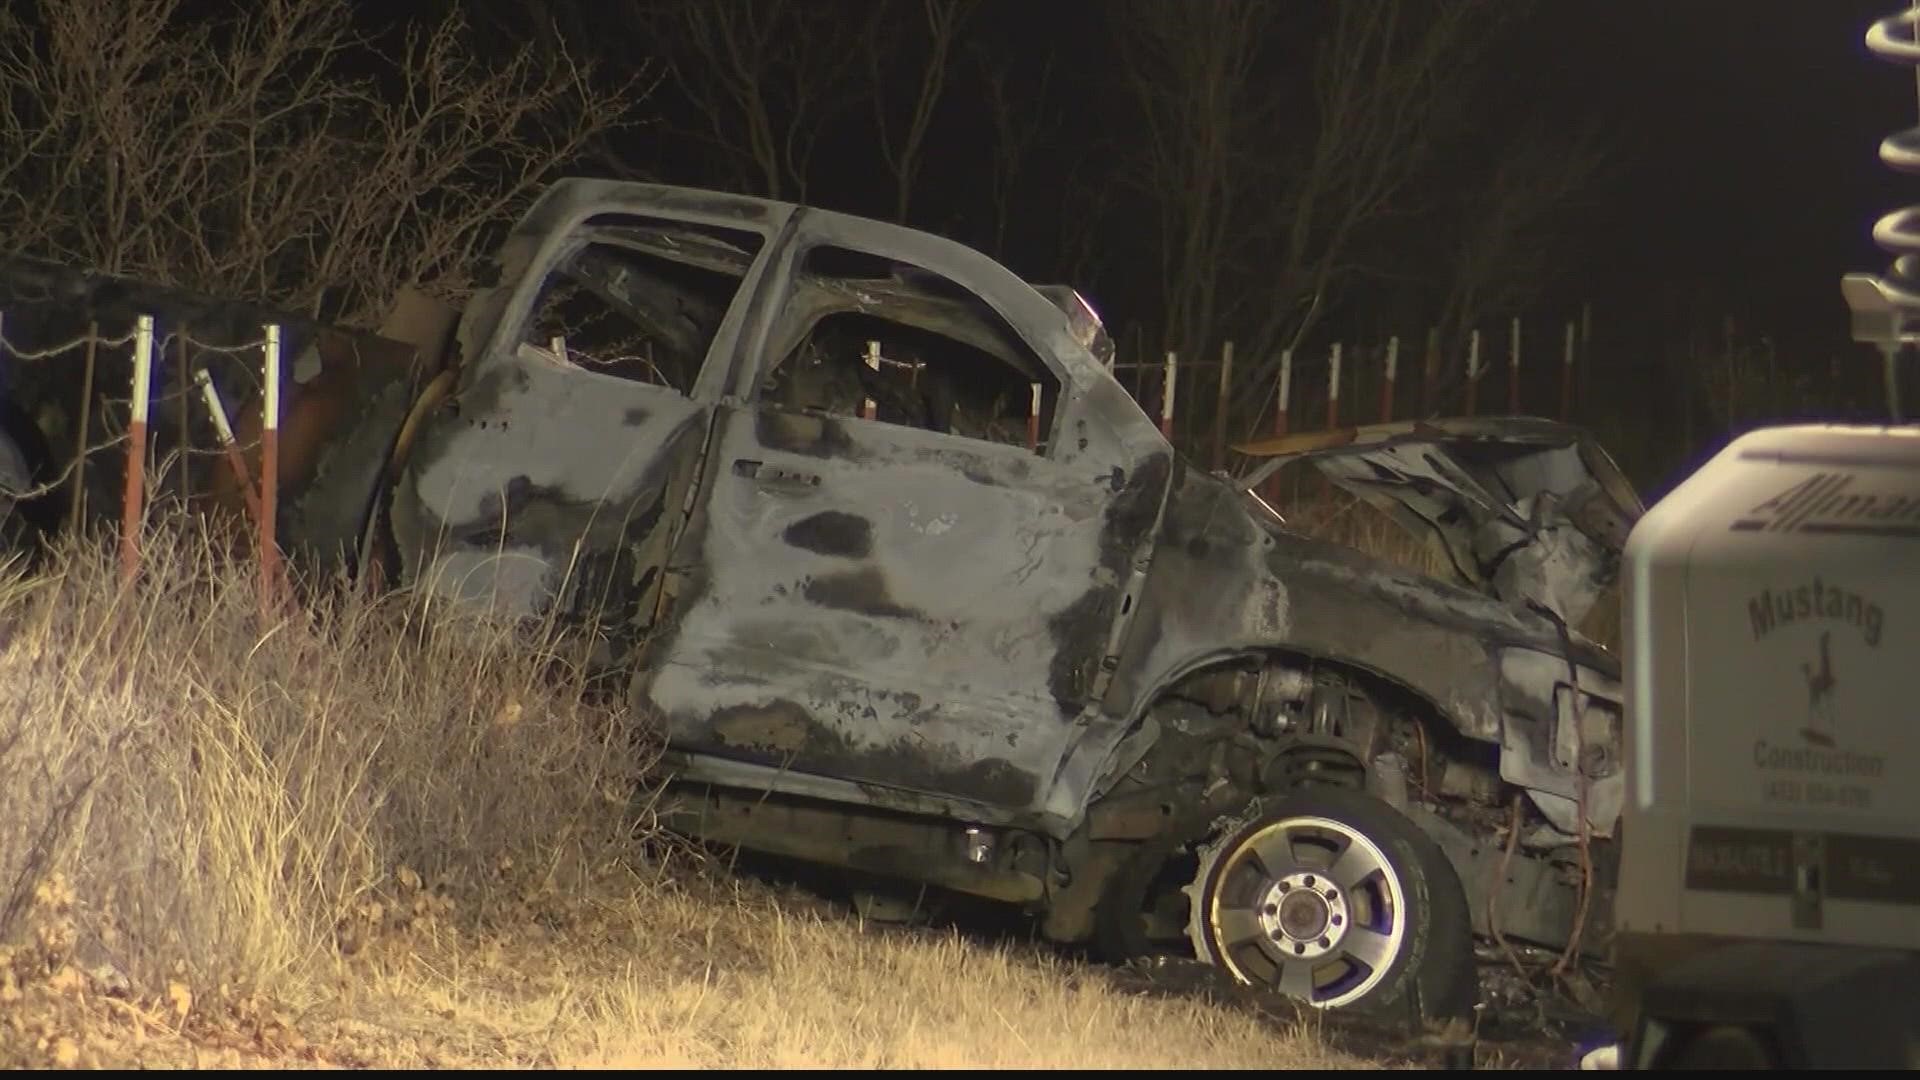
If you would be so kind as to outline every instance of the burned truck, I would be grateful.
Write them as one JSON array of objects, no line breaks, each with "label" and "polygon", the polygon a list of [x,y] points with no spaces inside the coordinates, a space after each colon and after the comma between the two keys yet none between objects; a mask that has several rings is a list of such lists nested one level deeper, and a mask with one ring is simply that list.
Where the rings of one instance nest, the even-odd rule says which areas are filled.
[{"label": "burned truck", "polygon": [[[1315,1005],[1457,1015],[1475,1003],[1476,935],[1561,948],[1606,926],[1606,865],[1621,801],[1618,661],[1577,627],[1612,579],[1639,502],[1607,455],[1582,431],[1547,421],[1480,419],[1362,428],[1241,448],[1262,466],[1241,480],[1202,471],[1180,456],[1106,369],[1112,346],[1092,309],[1071,289],[1035,287],[969,247],[905,228],[780,202],[643,184],[572,180],[553,185],[501,248],[497,281],[468,304],[444,339],[427,332],[387,375],[363,365],[320,390],[294,387],[285,427],[325,432],[282,460],[281,536],[294,555],[568,629],[663,736],[661,819],[700,839],[882,880],[995,900],[1035,915],[1045,937],[1123,957],[1184,954]],[[1453,570],[1444,581],[1302,533],[1256,493],[1264,475],[1291,462],[1317,471],[1422,535]],[[345,422],[339,401],[372,394]]]}]

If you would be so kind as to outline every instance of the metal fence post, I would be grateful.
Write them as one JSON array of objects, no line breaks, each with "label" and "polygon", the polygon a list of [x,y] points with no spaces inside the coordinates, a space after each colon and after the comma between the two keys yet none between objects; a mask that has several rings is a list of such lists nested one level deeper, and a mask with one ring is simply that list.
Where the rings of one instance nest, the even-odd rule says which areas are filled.
[{"label": "metal fence post", "polygon": [[140,557],[139,536],[143,514],[146,446],[150,401],[154,322],[151,315],[139,315],[136,320],[131,395],[131,410],[123,487],[122,525],[120,540],[122,580],[130,582],[138,572]]},{"label": "metal fence post", "polygon": [[1510,344],[1510,364],[1508,409],[1509,415],[1517,415],[1520,411],[1521,327],[1521,320],[1515,316],[1511,321]]},{"label": "metal fence post", "polygon": [[1330,369],[1327,394],[1327,412],[1326,429],[1331,430],[1338,427],[1339,409],[1339,388],[1341,371],[1342,347],[1340,343],[1335,343],[1332,347],[1330,358]]},{"label": "metal fence post", "polygon": [[1381,423],[1389,423],[1393,418],[1396,391],[1398,340],[1397,335],[1390,338],[1386,355],[1385,372],[1381,394],[1380,419]]},{"label": "metal fence post", "polygon": [[264,361],[264,389],[261,472],[261,511],[258,524],[261,585],[260,603],[263,617],[270,617],[280,598],[280,561],[277,543],[277,497],[281,359],[281,327],[275,323],[265,326]]},{"label": "metal fence post", "polygon": [[1576,326],[1573,320],[1566,322],[1560,402],[1560,420],[1565,421],[1570,420],[1575,363]]},{"label": "metal fence post", "polygon": [[1477,403],[1477,389],[1479,377],[1479,357],[1480,331],[1476,329],[1471,332],[1467,369],[1466,404],[1465,415],[1471,416],[1475,415]]},{"label": "metal fence post", "polygon": [[1217,397],[1217,403],[1213,442],[1213,468],[1220,471],[1225,465],[1225,449],[1230,403],[1230,393],[1234,354],[1233,341],[1227,341],[1223,347]]},{"label": "metal fence post", "polygon": [[1174,351],[1169,350],[1166,354],[1161,402],[1160,430],[1164,437],[1171,443],[1173,436],[1175,397],[1177,382],[1177,357]]}]

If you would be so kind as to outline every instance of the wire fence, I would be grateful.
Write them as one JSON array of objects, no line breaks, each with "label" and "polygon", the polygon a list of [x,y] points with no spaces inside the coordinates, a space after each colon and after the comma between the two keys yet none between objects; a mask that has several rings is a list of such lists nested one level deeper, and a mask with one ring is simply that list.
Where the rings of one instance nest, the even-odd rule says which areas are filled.
[{"label": "wire fence", "polygon": [[1518,316],[1509,320],[1499,340],[1477,328],[1466,334],[1465,357],[1448,357],[1437,327],[1418,337],[1358,343],[1337,341],[1318,349],[1286,350],[1268,364],[1236,359],[1234,341],[1226,341],[1215,357],[1184,358],[1170,350],[1157,358],[1109,362],[1109,369],[1176,446],[1215,470],[1241,471],[1245,464],[1231,452],[1235,446],[1301,433],[1448,415],[1528,414],[1572,421],[1592,346],[1591,307],[1580,316],[1531,329]]},{"label": "wire fence", "polygon": [[[184,506],[238,501],[253,525],[264,612],[282,597],[283,580],[276,537],[278,449],[284,327],[275,323],[261,324],[253,337],[214,339],[197,336],[188,325],[161,327],[152,315],[139,314],[117,326],[91,320],[82,331],[45,339],[22,328],[26,320],[0,312],[0,359],[4,360],[5,389],[11,408],[35,411],[10,425],[13,438],[35,437],[49,442],[40,456],[52,464],[24,490],[9,492],[17,503],[69,489],[63,524],[76,532],[118,517],[123,573],[129,580],[139,572],[141,531],[154,501],[171,498]],[[260,420],[252,437],[236,437],[235,407],[257,402]]]},{"label": "wire fence", "polygon": [[[1535,415],[1602,428],[1602,444],[1626,450],[1628,474],[1648,475],[1661,465],[1649,448],[1666,439],[1690,453],[1701,443],[1754,422],[1808,415],[1843,417],[1871,396],[1840,389],[1850,383],[1838,354],[1815,363],[1781,356],[1765,334],[1739,333],[1732,322],[1652,350],[1616,344],[1600,357],[1590,304],[1577,311],[1467,330],[1459,348],[1444,348],[1441,331],[1286,351],[1276,358],[1239,355],[1230,340],[1213,357],[1158,356],[1109,361],[1109,369],[1177,448],[1211,469],[1244,474],[1257,463],[1234,448],[1298,434],[1442,416]],[[64,523],[73,530],[119,518],[124,543],[134,544],[150,503],[169,498],[185,506],[222,504],[243,510],[254,524],[264,597],[278,594],[280,576],[275,541],[283,356],[317,364],[321,327],[283,323],[231,326],[216,336],[142,315],[62,329],[76,317],[36,304],[33,311],[0,310],[0,408],[36,410],[7,426],[53,443],[41,457],[55,464],[13,495],[19,501],[70,489]],[[1045,403],[1037,383],[1029,405],[1027,441],[1037,447]],[[125,549],[129,577],[137,570],[138,549]]]},{"label": "wire fence", "polygon": [[1242,355],[1229,340],[1213,356],[1147,355],[1138,345],[1109,369],[1177,448],[1201,466],[1243,476],[1259,463],[1234,449],[1279,437],[1441,417],[1529,416],[1558,420],[1590,429],[1636,483],[1657,491],[1727,439],[1758,425],[1807,421],[1882,422],[1887,411],[1877,367],[1839,334],[1783,343],[1762,324],[1741,322],[1731,315],[1695,313],[1676,323],[1651,319],[1600,325],[1590,304],[1470,327],[1450,343],[1440,331],[1323,344],[1266,357]]}]

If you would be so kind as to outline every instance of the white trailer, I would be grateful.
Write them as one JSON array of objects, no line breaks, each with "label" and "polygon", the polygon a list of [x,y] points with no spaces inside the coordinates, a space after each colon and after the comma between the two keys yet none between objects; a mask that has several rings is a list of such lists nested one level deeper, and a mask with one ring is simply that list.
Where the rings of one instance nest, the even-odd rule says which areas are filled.
[{"label": "white trailer", "polygon": [[1912,1068],[1920,1058],[1920,659],[1920,429],[1792,425],[1741,436],[1651,509],[1632,531],[1626,550],[1627,783],[1616,910],[1617,1020],[1629,1035],[1620,1064],[1627,1068],[1726,1066]]}]

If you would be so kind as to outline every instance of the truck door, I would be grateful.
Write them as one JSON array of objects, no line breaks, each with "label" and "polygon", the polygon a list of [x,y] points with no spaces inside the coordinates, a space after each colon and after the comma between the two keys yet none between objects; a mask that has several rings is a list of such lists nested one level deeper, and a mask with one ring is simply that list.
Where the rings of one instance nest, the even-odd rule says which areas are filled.
[{"label": "truck door", "polygon": [[[687,576],[671,633],[659,645],[644,700],[667,717],[674,749],[898,792],[915,792],[1015,812],[1039,806],[1075,738],[1119,604],[1119,573],[1153,516],[1113,523],[1120,468],[1051,436],[1086,426],[1053,416],[1060,402],[1073,400],[1070,370],[1033,326],[1018,327],[1002,310],[1060,317],[1038,294],[973,252],[988,269],[926,267],[928,237],[866,223],[834,229],[838,216],[803,210],[779,272],[780,304],[742,360],[741,393],[719,408],[701,504],[685,540]],[[1030,446],[1029,410],[1039,394],[1038,446]]]},{"label": "truck door", "polygon": [[549,616],[587,633],[605,659],[617,659],[651,621],[663,561],[678,527],[712,414],[712,387],[723,378],[732,343],[775,222],[661,213],[601,214],[520,242],[539,245],[524,277],[508,286],[482,354],[469,360],[457,393],[423,432],[396,489],[392,516],[395,546],[407,579],[512,616]]}]

